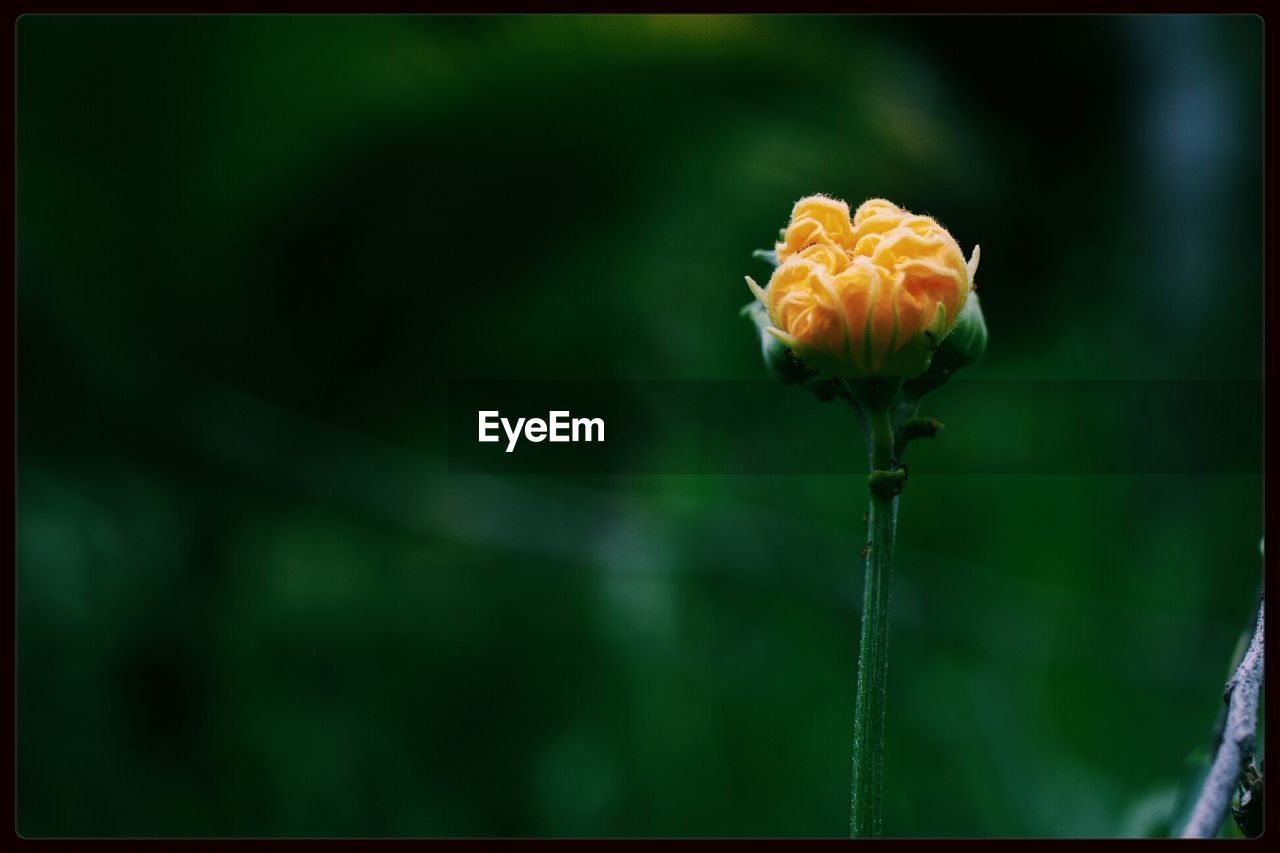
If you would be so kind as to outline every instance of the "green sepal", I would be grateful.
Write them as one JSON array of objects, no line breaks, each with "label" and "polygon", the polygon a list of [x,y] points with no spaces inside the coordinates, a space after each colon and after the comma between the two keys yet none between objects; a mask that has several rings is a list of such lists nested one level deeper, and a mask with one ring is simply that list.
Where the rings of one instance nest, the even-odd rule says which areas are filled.
[{"label": "green sepal", "polygon": [[984,355],[988,339],[987,329],[977,293],[970,293],[953,329],[938,346],[927,369],[919,376],[906,382],[903,389],[904,398],[911,402],[918,402],[924,395],[946,383],[959,370],[977,363]]},{"label": "green sepal", "polygon": [[743,307],[740,313],[752,321],[756,326],[760,337],[762,357],[767,370],[772,377],[788,385],[801,384],[817,377],[818,373],[803,364],[788,347],[766,330],[772,325],[767,312],[758,301],[754,301]]},{"label": "green sepal", "polygon": [[752,252],[752,257],[763,260],[776,268],[779,264],[776,249],[757,249]]}]

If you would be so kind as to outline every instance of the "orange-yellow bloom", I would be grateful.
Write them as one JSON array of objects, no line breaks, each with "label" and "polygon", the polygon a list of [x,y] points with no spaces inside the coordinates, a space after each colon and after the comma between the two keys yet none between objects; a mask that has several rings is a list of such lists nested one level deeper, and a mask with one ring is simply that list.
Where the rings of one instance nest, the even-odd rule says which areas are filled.
[{"label": "orange-yellow bloom", "polygon": [[793,350],[810,367],[844,378],[885,377],[914,377],[925,371],[938,344],[951,332],[972,288],[979,255],[977,246],[968,262],[953,237],[931,217],[914,215],[881,198],[863,202],[851,219],[847,203],[817,194],[796,202],[789,224],[776,247],[778,264],[765,290],[748,277],[747,282],[768,311],[772,326],[768,331]]}]

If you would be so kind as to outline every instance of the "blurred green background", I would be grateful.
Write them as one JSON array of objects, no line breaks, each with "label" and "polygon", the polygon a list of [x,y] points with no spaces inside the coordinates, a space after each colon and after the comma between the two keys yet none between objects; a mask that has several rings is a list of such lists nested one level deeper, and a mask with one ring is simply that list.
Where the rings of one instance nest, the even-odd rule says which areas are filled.
[{"label": "blurred green background", "polygon": [[[854,475],[468,475],[447,473],[445,381],[464,379],[753,379],[763,377],[742,275],[768,276],[749,252],[770,243],[797,197],[819,191],[857,201],[876,195],[939,218],[966,248],[982,243],[980,286],[992,344],[974,379],[1262,379],[1262,21],[1254,17],[24,17],[17,24],[17,829],[25,835],[766,835],[843,836],[847,831],[864,479]],[[1091,413],[1033,433],[951,386],[929,406],[954,434],[992,436],[1015,453],[1047,441],[1061,452],[1062,474],[930,474],[922,455],[903,501],[890,650],[885,832],[897,836],[1145,835],[1167,832],[1209,739],[1224,680],[1260,584],[1262,468],[1193,474],[1072,475]],[[851,418],[849,454],[864,452]],[[1179,430],[1177,416],[1142,428]]]}]

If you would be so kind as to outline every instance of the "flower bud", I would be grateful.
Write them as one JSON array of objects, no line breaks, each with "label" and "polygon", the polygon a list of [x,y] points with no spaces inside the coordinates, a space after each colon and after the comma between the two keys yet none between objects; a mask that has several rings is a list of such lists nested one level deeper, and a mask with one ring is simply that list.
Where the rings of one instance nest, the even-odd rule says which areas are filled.
[{"label": "flower bud", "polygon": [[767,312],[772,326],[767,329],[811,368],[840,378],[915,377],[926,370],[935,350],[954,329],[971,290],[978,250],[968,263],[952,236],[930,217],[914,215],[880,198],[863,203],[851,219],[847,203],[817,194],[798,201],[775,249],[778,265],[765,289],[748,278],[748,283]]}]

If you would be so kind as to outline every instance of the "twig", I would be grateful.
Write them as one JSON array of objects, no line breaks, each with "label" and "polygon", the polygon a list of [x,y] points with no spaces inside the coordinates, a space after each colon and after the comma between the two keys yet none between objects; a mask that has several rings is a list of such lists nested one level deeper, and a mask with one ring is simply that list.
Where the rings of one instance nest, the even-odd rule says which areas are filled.
[{"label": "twig", "polygon": [[1199,796],[1182,834],[1183,838],[1211,838],[1216,836],[1226,817],[1230,803],[1246,766],[1253,756],[1256,738],[1258,701],[1263,674],[1264,608],[1260,601],[1255,627],[1247,649],[1224,691],[1227,709],[1221,740]]}]

